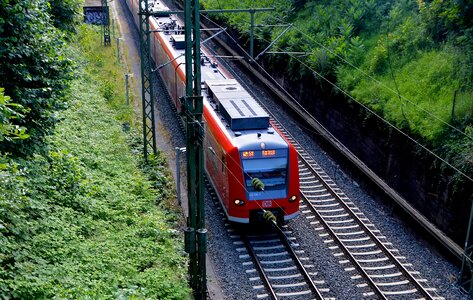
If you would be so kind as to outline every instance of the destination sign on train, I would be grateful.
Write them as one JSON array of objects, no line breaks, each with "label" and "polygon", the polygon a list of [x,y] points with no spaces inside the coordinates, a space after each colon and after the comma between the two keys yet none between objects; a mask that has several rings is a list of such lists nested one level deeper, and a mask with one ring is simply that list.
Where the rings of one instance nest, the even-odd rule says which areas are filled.
[{"label": "destination sign on train", "polygon": [[241,152],[241,157],[244,159],[256,158],[267,157],[272,157],[276,156],[277,152],[277,151],[273,149],[271,150],[253,151],[245,151]]},{"label": "destination sign on train", "polygon": [[255,151],[243,151],[242,154],[242,158],[253,158],[255,155]]},{"label": "destination sign on train", "polygon": [[262,156],[264,157],[275,156],[276,154],[276,150],[262,150]]}]

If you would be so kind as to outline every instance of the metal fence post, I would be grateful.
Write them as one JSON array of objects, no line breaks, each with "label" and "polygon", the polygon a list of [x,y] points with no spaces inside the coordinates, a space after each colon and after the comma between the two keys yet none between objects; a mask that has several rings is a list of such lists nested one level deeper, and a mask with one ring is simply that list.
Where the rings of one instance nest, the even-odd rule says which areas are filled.
[{"label": "metal fence post", "polygon": [[125,74],[125,80],[126,96],[126,104],[129,105],[129,77],[133,76],[133,74],[127,74],[129,73]]},{"label": "metal fence post", "polygon": [[176,182],[177,196],[178,206],[181,206],[181,202],[180,193],[181,195],[180,188],[180,148],[178,147],[175,148],[176,152]]},{"label": "metal fence post", "polygon": [[119,40],[120,42],[120,37],[118,37],[116,38],[117,46],[117,62],[120,63],[120,45]]},{"label": "metal fence post", "polygon": [[178,205],[181,206],[181,199],[180,180],[180,155],[181,151],[183,153],[187,152],[185,147],[180,148],[178,147],[175,148],[176,154],[176,185],[177,195]]}]

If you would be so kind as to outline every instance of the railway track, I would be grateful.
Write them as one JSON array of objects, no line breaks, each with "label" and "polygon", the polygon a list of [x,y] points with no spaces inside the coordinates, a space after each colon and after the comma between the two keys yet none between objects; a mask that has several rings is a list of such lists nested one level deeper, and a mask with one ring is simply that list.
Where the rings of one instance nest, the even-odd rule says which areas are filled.
[{"label": "railway track", "polygon": [[[351,278],[357,282],[356,286],[362,289],[363,296],[381,299],[445,299],[436,294],[436,289],[429,286],[427,281],[412,266],[386,238],[376,227],[345,194],[328,175],[280,123],[272,115],[270,111],[266,109],[271,118],[272,123],[278,128],[295,147],[299,156],[299,168],[301,187],[301,211],[311,222],[315,230],[335,256],[340,258],[339,263],[345,265],[345,270],[352,273]],[[237,74],[233,74],[240,82],[245,83]],[[259,103],[264,107],[264,103]],[[252,89],[247,87],[250,92]]]},{"label": "railway track", "polygon": [[240,258],[244,261],[243,265],[247,267],[246,271],[250,276],[250,281],[255,283],[253,286],[258,293],[257,298],[262,299],[268,298],[273,299],[281,299],[285,298],[296,299],[324,299],[323,294],[330,290],[319,287],[325,283],[322,281],[316,281],[312,278],[318,275],[313,264],[308,263],[309,259],[303,250],[296,250],[300,246],[291,238],[286,237],[287,232],[283,232],[282,228],[276,227],[276,233],[254,234],[253,232],[251,235],[242,233],[239,240],[234,242],[237,245],[245,245],[236,249],[241,253]]},{"label": "railway track", "polygon": [[[412,266],[355,205],[317,163],[278,121],[272,118],[273,123],[297,149],[299,156],[299,161],[301,188],[301,212],[310,220],[315,232],[323,239],[328,248],[351,275],[357,286],[366,298],[387,299],[445,299],[437,294],[436,289],[428,286],[428,282]],[[243,246],[236,249],[246,253],[240,255],[244,265],[248,267],[247,272],[250,276],[250,280],[255,282],[254,289],[258,291],[257,299],[266,298],[277,299],[287,297],[293,299],[323,299],[322,292],[329,291],[325,289],[320,290],[312,278],[316,273],[305,268],[313,269],[313,265],[305,265],[301,262],[309,259],[303,250],[292,250],[298,247],[297,243],[291,242],[287,239],[287,245],[282,244],[280,234],[273,235],[248,235],[234,236],[236,245]],[[241,83],[245,82],[233,74]],[[302,259],[297,257],[303,253]]]},{"label": "railway track", "polygon": [[273,224],[259,230],[248,232],[249,228],[243,226],[236,228],[229,223],[221,209],[216,193],[210,184],[206,179],[206,186],[215,205],[226,223],[228,233],[232,239],[236,250],[239,254],[239,258],[249,277],[256,299],[333,299],[325,296],[331,291],[325,285],[325,281],[317,277],[317,272],[314,265],[310,263],[305,251],[301,249],[295,238],[291,236],[291,232],[286,227],[282,228]]},{"label": "railway track", "polygon": [[314,219],[311,223],[334,255],[340,258],[339,263],[345,265],[345,271],[355,273],[350,277],[361,282],[357,286],[362,289],[365,296],[371,296],[381,299],[407,298],[412,299],[444,299],[436,294],[436,289],[428,286],[427,282],[393,246],[345,194],[316,162],[290,135],[280,124],[276,123],[279,130],[281,130],[296,148],[299,154],[299,163],[301,186],[301,209],[308,219]]}]

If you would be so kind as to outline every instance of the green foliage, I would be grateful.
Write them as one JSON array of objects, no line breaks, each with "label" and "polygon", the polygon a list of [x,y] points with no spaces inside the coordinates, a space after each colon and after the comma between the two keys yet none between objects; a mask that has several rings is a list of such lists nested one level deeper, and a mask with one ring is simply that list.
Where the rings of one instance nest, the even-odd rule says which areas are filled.
[{"label": "green foliage", "polygon": [[307,2],[307,0],[293,0],[292,3],[292,5],[296,11],[298,11],[302,9]]},{"label": "green foliage", "polygon": [[[276,72],[284,72],[286,78],[297,84],[301,81],[319,80],[322,87],[325,80],[320,75],[331,81],[395,125],[431,146],[439,148],[445,143],[449,151],[440,151],[446,158],[459,160],[454,164],[461,166],[471,166],[471,154],[468,149],[469,138],[464,135],[450,135],[449,123],[464,129],[473,125],[473,0],[448,1],[440,0],[397,0],[393,1],[371,0],[320,0],[294,1],[280,1],[279,6],[292,13],[279,14],[277,18],[265,19],[269,24],[291,23],[295,26],[283,35],[273,47],[273,51],[305,52],[309,55],[297,57],[279,54],[266,57]],[[246,34],[248,30],[248,20],[227,15],[228,22]],[[282,29],[274,29],[270,38],[261,39],[265,46],[280,33]],[[218,8],[220,1],[208,0],[203,2],[212,8]],[[255,7],[265,7],[269,2],[257,1],[251,4]]]},{"label": "green foliage", "polygon": [[[167,222],[170,218],[155,205],[161,197],[172,194],[165,190],[169,183],[163,182],[156,186],[144,177],[139,167],[139,158],[130,152],[125,134],[112,106],[116,99],[106,100],[100,91],[100,87],[93,75],[104,70],[93,68],[90,63],[85,74],[82,68],[77,71],[68,100],[70,107],[61,113],[62,122],[56,127],[55,134],[49,139],[47,153],[33,155],[29,160],[0,157],[0,258],[0,296],[7,299],[113,299],[190,299],[190,294],[186,282],[186,261],[180,236]],[[165,170],[165,159],[157,157],[154,163],[156,168]],[[74,51],[82,53],[83,49]]]},{"label": "green foliage", "polygon": [[104,80],[100,88],[103,96],[109,102],[113,100],[115,96],[114,94],[113,85],[110,81],[106,80]]},{"label": "green foliage", "polygon": [[75,33],[76,31],[75,29],[79,22],[80,11],[79,10],[81,7],[81,1],[75,0],[49,0],[50,13],[53,19],[53,23],[55,27],[61,30],[65,31],[69,34]]},{"label": "green foliage", "polygon": [[[452,130],[447,130],[444,136],[445,142],[436,149],[445,156],[449,162],[464,173],[469,175],[473,174],[473,126],[469,125],[465,127],[463,132],[469,137],[465,138],[457,132]],[[454,173],[453,176],[454,187],[457,188],[463,185],[469,186],[472,183],[458,173]],[[444,171],[450,173],[450,168],[444,164],[442,166]]]},{"label": "green foliage", "polygon": [[452,1],[434,0],[426,1],[418,0],[419,9],[424,23],[430,34],[436,41],[444,41],[450,36],[462,35],[463,31],[472,27],[473,23],[473,1],[469,0]]},{"label": "green foliage", "polygon": [[372,107],[401,128],[407,126],[413,132],[431,141],[437,140],[444,130],[445,124],[425,112],[430,112],[445,122],[449,123],[455,92],[460,84],[455,77],[455,70],[453,66],[454,54],[442,51],[433,51],[424,53],[417,59],[411,61],[397,70],[396,80],[401,96],[400,100],[392,80],[391,74],[387,72],[377,77],[378,83],[369,78],[362,76],[352,76],[351,69],[339,68],[339,83],[357,99]]},{"label": "green foliage", "polygon": [[25,111],[21,105],[14,103],[12,103],[10,97],[4,95],[4,89],[0,87],[0,142],[6,140],[11,142],[16,139],[25,139],[30,136],[26,133],[26,128],[15,125],[11,123],[11,120],[23,118],[23,114],[20,113]]},{"label": "green foliage", "polygon": [[50,133],[58,120],[56,112],[67,106],[63,99],[67,89],[67,83],[70,77],[72,63],[65,54],[66,46],[62,38],[63,34],[52,25],[47,3],[42,0],[2,0],[0,7],[0,77],[6,94],[11,97],[13,102],[21,105],[25,108],[24,117],[12,120],[12,124],[26,128],[30,136],[29,139],[4,140],[0,145],[0,153],[29,154],[34,153],[43,142],[45,137]]},{"label": "green foliage", "polygon": [[[275,9],[274,11],[266,12],[259,12],[255,14],[255,24],[271,24],[278,23],[280,19],[287,15],[291,7],[291,0],[267,0],[251,1],[247,0],[245,1],[233,0],[229,1],[211,0],[204,0],[200,3],[207,9],[234,9],[270,7]],[[224,19],[235,28],[239,30],[244,37],[248,38],[250,33],[250,13],[246,12],[247,13],[238,13],[216,14],[212,17],[219,19]],[[263,38],[271,36],[272,29],[270,28],[261,27],[255,30],[255,34]]]},{"label": "green foliage", "polygon": [[[124,70],[121,67],[116,58],[116,43],[111,47],[103,48],[97,36],[100,35],[100,27],[88,27],[84,25],[78,28],[77,40],[82,46],[84,58],[87,60],[82,63],[92,76],[100,85],[100,92],[107,101],[110,106],[116,111],[117,119],[133,127],[137,125],[137,119],[131,106],[126,105],[125,98]],[[130,103],[133,103],[133,95],[131,95]],[[101,47],[100,52],[95,51]]]}]

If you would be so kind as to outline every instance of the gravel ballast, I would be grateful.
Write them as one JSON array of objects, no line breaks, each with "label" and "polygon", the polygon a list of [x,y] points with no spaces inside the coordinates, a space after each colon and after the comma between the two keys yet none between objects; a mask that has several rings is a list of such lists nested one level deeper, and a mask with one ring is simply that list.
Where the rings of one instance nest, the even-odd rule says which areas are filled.
[{"label": "gravel ballast", "polygon": [[[435,249],[424,242],[414,233],[391,213],[391,209],[370,197],[354,180],[349,178],[346,174],[317,143],[317,138],[311,138],[311,132],[299,126],[295,120],[286,113],[284,108],[274,102],[266,91],[246,76],[244,83],[276,118],[298,141],[304,148],[332,178],[347,195],[366,215],[396,248],[400,250],[400,254],[406,256],[408,261],[413,264],[413,268],[421,273],[421,277],[427,279],[430,285],[436,288],[438,293],[446,299],[470,299],[467,295],[460,290],[455,283],[460,270],[436,253]],[[213,201],[210,195],[207,191],[205,195],[206,207],[207,227],[209,231],[208,251],[213,263],[217,278],[209,278],[209,284],[216,284],[221,286],[225,299],[254,299],[256,294],[243,267],[231,235],[228,230],[229,226],[223,219],[222,211]],[[318,269],[318,278],[322,277],[330,289],[330,296],[340,299],[364,299],[359,290],[354,286],[358,283],[350,278],[351,274],[343,270],[344,266],[339,264],[338,260],[327,247],[307,219],[302,215],[289,222],[288,226],[313,263]],[[169,155],[169,162],[171,166],[175,165],[173,151],[174,147],[184,147],[185,143],[180,126],[175,113],[167,98],[167,94],[160,84],[156,83],[155,89],[157,102],[157,121],[160,129],[159,144],[160,148],[164,148]],[[243,77],[245,72],[238,70],[239,64],[232,63],[236,77]],[[181,180],[185,182],[185,176]]]}]

